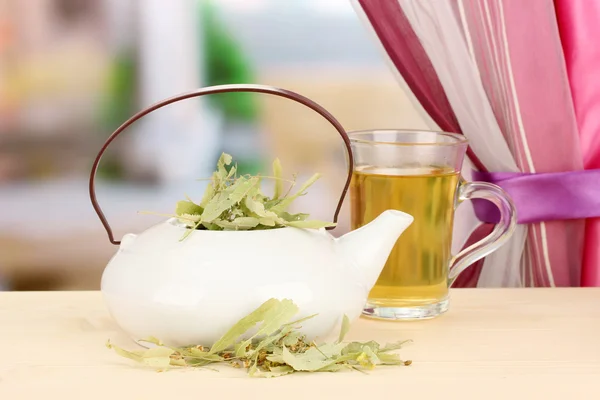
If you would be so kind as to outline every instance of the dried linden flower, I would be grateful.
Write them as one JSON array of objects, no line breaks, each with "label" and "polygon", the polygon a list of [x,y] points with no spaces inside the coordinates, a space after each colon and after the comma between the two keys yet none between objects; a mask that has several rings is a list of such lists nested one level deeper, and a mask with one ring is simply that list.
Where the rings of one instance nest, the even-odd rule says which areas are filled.
[{"label": "dried linden flower", "polygon": [[[377,365],[392,365],[409,366],[412,361],[402,361],[394,351],[400,349],[407,341],[388,344],[383,347],[375,341],[342,343],[350,325],[348,319],[345,315],[338,340],[334,343],[317,344],[313,342],[308,342],[299,330],[302,322],[316,315],[289,322],[299,309],[291,300],[270,299],[247,316],[240,320],[209,349],[200,345],[179,348],[167,346],[154,337],[144,340],[157,346],[151,349],[136,351],[127,351],[108,342],[106,346],[114,350],[120,355],[161,371],[169,367],[203,367],[216,363],[228,364],[236,368],[246,368],[250,377],[276,377],[300,371],[307,372],[334,372],[351,369],[362,371],[372,369]],[[252,337],[242,340],[241,336],[258,325]]]},{"label": "dried linden flower", "polygon": [[[230,155],[223,153],[217,163],[217,169],[213,174],[202,198],[198,204],[189,198],[179,201],[176,206],[175,215],[165,215],[172,217],[176,217],[190,228],[182,239],[186,237],[194,230],[260,230],[286,227],[309,228],[316,229],[335,226],[335,223],[307,219],[309,215],[304,213],[290,214],[286,211],[294,200],[305,194],[307,189],[320,178],[320,174],[315,174],[301,186],[299,190],[293,195],[289,193],[295,184],[295,180],[291,181],[291,185],[287,193],[283,194],[283,187],[286,180],[282,178],[282,169],[279,159],[275,160],[272,165],[273,177],[252,176],[248,175],[238,177]],[[260,186],[262,179],[275,179],[275,184],[273,196],[269,197],[262,193]]]}]

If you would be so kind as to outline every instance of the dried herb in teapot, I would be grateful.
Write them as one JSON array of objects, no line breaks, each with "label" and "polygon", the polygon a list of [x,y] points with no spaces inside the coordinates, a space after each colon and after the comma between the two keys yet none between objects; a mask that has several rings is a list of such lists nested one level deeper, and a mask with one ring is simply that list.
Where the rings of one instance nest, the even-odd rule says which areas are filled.
[{"label": "dried herb in teapot", "polygon": [[[137,351],[127,351],[108,342],[106,346],[114,350],[120,355],[148,366],[162,370],[172,367],[205,367],[212,364],[225,363],[238,368],[246,368],[250,377],[276,377],[296,372],[335,372],[343,370],[369,370],[378,365],[410,365],[412,361],[403,361],[394,351],[400,349],[407,341],[394,343],[383,346],[375,341],[342,343],[349,328],[349,320],[345,315],[338,340],[334,343],[317,344],[313,342],[309,342],[301,332],[301,323],[316,315],[294,321],[290,321],[299,309],[291,300],[270,299],[237,323],[209,348],[198,345],[183,347],[169,347],[156,338],[149,338],[144,341],[154,344],[154,348]],[[259,325],[253,335],[248,337],[244,334]]]},{"label": "dried herb in teapot", "polygon": [[[294,200],[305,194],[307,189],[320,178],[320,174],[315,174],[298,189],[293,195],[289,193],[296,184],[295,180],[287,180],[282,177],[282,168],[278,158],[272,163],[273,176],[253,176],[249,175],[237,176],[236,166],[232,164],[232,158],[229,154],[223,153],[217,163],[217,169],[213,174],[201,200],[196,202],[189,198],[179,201],[176,206],[175,215],[167,215],[176,217],[190,229],[211,230],[260,230],[284,227],[288,226],[292,227],[316,229],[335,226],[335,223],[315,220],[308,220],[309,214],[302,213],[292,214],[286,212]],[[262,192],[260,187],[262,179],[273,179],[275,183],[273,196],[269,197]],[[284,194],[284,182],[288,182],[290,186],[288,191]],[[183,238],[193,231],[189,230]]]}]

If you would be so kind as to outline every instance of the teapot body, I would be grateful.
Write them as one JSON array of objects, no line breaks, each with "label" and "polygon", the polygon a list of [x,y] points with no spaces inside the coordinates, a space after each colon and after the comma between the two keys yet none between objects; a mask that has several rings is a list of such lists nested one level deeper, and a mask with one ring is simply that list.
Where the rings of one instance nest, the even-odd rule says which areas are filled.
[{"label": "teapot body", "polygon": [[371,288],[364,284],[359,270],[339,250],[338,241],[324,230],[287,228],[253,231],[195,231],[184,240],[180,240],[186,230],[174,218],[154,226],[139,235],[125,235],[120,248],[107,265],[102,278],[102,292],[110,313],[123,330],[136,340],[154,336],[168,344],[176,346],[199,344],[210,346],[235,323],[270,298],[289,299],[298,305],[299,311],[295,318],[319,314],[315,317],[302,323],[302,329],[309,339],[317,340],[324,339],[338,327],[345,313],[352,321],[359,316]]}]

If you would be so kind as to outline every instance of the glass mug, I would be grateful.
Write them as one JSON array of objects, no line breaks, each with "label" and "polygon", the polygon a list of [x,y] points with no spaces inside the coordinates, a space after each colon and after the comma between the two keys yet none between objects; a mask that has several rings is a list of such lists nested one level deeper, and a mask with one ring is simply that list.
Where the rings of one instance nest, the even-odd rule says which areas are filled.
[{"label": "glass mug", "polygon": [[[459,176],[467,147],[467,139],[461,135],[442,132],[399,130],[369,130],[349,133],[355,164],[350,190],[351,200],[351,220],[352,230],[358,228],[372,220],[386,209],[396,209],[414,216],[414,223],[400,236],[368,298],[363,314],[371,317],[396,320],[431,318],[447,311],[449,303],[448,295],[450,287],[459,274],[471,264],[496,250],[510,238],[516,226],[516,213],[510,197],[498,186],[482,182],[466,182]],[[489,236],[453,256],[451,250],[454,214],[457,206],[466,199],[487,199],[500,209],[500,221]]]}]

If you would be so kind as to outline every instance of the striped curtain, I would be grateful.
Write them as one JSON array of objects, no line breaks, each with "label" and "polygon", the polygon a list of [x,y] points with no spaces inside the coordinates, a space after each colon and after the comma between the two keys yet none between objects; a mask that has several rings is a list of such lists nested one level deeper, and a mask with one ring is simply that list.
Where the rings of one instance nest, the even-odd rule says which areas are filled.
[{"label": "striped curtain", "polygon": [[[470,140],[469,158],[478,172],[542,175],[554,179],[561,172],[575,172],[600,167],[600,74],[600,48],[593,43],[600,35],[600,6],[597,2],[583,29],[578,20],[591,9],[571,0],[353,0],[356,11],[380,44],[393,70],[430,128],[462,133]],[[600,219],[567,216],[520,222],[510,242],[459,277],[456,286],[516,287],[523,286],[580,286],[584,275],[590,285],[600,285]],[[487,220],[474,227],[468,242],[476,241],[490,232],[493,225]],[[589,44],[584,52],[580,47],[587,40]]]},{"label": "striped curtain", "polygon": [[[598,43],[600,36],[600,2],[592,1],[555,0],[557,14],[575,111],[583,156],[584,168],[589,171],[600,169],[600,47]],[[584,256],[582,279],[582,286],[600,286],[600,218],[588,218],[586,222]],[[595,184],[600,188],[600,178]]]}]

